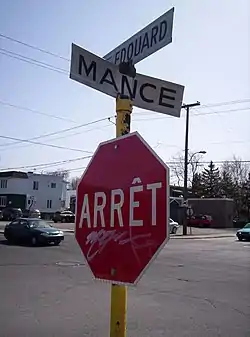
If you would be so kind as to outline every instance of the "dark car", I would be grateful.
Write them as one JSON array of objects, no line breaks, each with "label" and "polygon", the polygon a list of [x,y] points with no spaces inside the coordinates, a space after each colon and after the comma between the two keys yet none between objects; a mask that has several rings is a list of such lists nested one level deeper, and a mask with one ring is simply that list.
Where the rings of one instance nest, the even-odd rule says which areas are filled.
[{"label": "dark car", "polygon": [[53,219],[51,219],[55,222],[54,223],[60,222],[65,223],[73,223],[75,220],[75,216],[73,212],[69,211],[65,211],[59,212],[59,211],[55,213]]},{"label": "dark car", "polygon": [[45,221],[37,218],[21,218],[13,221],[5,226],[4,235],[8,242],[12,243],[18,242],[29,243],[33,245],[44,244],[48,244],[52,243],[55,245],[59,245],[64,238],[64,233],[56,228],[53,227]]},{"label": "dark car", "polygon": [[2,220],[5,221],[11,221],[16,219],[22,217],[22,210],[20,208],[16,208],[9,207],[2,209]]},{"label": "dark car", "polygon": [[250,241],[250,223],[247,223],[243,228],[237,231],[236,235],[239,241],[245,240]]}]

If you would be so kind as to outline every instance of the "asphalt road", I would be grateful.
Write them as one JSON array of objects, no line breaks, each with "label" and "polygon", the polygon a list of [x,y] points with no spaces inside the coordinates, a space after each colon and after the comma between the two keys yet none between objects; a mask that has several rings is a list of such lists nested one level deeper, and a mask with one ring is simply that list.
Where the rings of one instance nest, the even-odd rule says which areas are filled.
[{"label": "asphalt road", "polygon": [[[238,242],[233,238],[196,240],[192,239],[171,240],[141,280],[137,287],[128,290],[128,337],[158,337],[162,336],[183,337],[249,337],[250,321],[250,243]],[[72,234],[68,234],[61,246],[39,247],[8,246],[0,234],[0,337],[42,337],[47,336],[54,337],[100,337],[109,336],[110,285],[103,282],[93,281]]]}]

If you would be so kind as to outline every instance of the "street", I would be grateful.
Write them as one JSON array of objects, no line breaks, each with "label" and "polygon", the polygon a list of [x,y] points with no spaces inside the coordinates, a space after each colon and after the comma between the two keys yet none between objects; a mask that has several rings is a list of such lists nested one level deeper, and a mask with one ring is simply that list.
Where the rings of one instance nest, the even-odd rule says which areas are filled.
[{"label": "street", "polygon": [[[250,243],[235,241],[235,238],[229,238],[194,240],[188,239],[171,240],[145,274],[136,288],[130,288],[128,292],[128,337],[144,336],[211,337],[219,336],[244,337],[249,336],[250,326],[250,266],[249,261]],[[57,336],[65,337],[96,336],[109,336],[110,285],[103,282],[93,281],[79,249],[75,242],[73,235],[68,233],[60,247],[38,247],[8,246],[0,233],[0,294],[1,298],[0,323],[2,337]]]}]

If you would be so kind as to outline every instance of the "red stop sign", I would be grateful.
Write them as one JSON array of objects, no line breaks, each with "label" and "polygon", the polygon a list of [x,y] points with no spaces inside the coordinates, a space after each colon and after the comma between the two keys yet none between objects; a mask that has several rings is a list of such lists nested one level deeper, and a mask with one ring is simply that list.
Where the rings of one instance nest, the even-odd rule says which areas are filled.
[{"label": "red stop sign", "polygon": [[146,268],[160,250],[166,243],[169,237],[168,225],[169,213],[169,169],[164,163],[137,132],[100,144],[82,177],[77,189],[77,203],[75,236],[80,247],[95,278],[112,281],[113,283],[136,284]]}]

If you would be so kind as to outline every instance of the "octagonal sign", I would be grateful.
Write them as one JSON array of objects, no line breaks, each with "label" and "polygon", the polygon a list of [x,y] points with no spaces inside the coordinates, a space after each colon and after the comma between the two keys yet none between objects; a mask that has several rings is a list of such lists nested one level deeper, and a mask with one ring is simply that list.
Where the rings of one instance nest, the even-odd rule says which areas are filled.
[{"label": "octagonal sign", "polygon": [[100,144],[78,184],[76,205],[76,222],[75,235],[78,243],[95,278],[105,280],[119,284],[136,284],[145,270],[168,240],[169,236],[168,224],[169,214],[169,169],[140,135],[136,132]]}]

